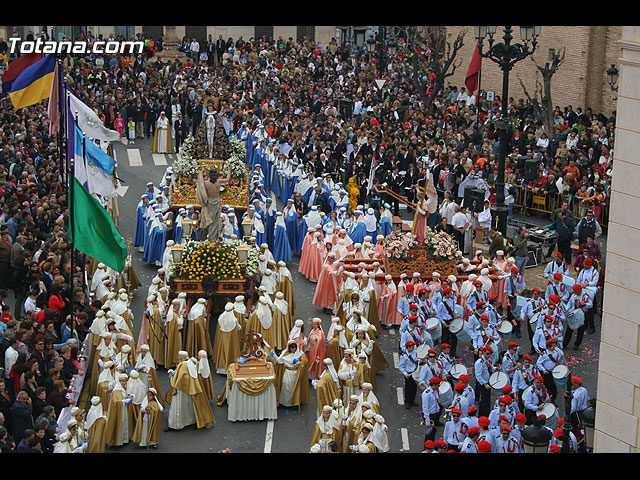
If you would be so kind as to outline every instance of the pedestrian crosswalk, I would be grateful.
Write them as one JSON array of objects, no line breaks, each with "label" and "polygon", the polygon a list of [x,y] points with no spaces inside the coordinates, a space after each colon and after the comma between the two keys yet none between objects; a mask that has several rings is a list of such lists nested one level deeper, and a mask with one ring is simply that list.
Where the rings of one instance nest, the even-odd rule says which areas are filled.
[{"label": "pedestrian crosswalk", "polygon": [[172,164],[178,158],[176,154],[160,154],[148,152],[137,148],[130,147],[125,149],[120,149],[114,150],[114,157],[120,166],[125,165],[132,167],[141,167],[145,165],[152,166],[167,166]]}]

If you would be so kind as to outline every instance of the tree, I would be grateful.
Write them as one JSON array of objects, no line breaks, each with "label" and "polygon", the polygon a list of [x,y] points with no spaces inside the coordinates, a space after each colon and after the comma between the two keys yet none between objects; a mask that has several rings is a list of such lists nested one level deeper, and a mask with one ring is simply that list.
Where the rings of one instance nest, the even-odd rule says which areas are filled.
[{"label": "tree", "polygon": [[464,31],[460,31],[452,43],[448,41],[446,35],[446,28],[434,26],[396,26],[387,28],[390,37],[396,42],[399,57],[403,63],[407,81],[412,84],[416,92],[422,99],[426,108],[430,108],[436,97],[444,88],[446,78],[453,76],[457,68],[462,62],[456,62],[457,54],[464,44]]},{"label": "tree", "polygon": [[551,94],[551,82],[552,78],[564,61],[565,57],[565,50],[563,47],[558,53],[554,50],[550,51],[549,59],[544,66],[540,66],[532,56],[531,58],[542,78],[542,85],[540,85],[537,75],[533,94],[533,98],[529,93],[520,77],[518,79],[522,87],[525,94],[531,101],[534,107],[534,111],[542,120],[544,125],[544,129],[548,136],[553,135],[553,117],[554,109]]}]

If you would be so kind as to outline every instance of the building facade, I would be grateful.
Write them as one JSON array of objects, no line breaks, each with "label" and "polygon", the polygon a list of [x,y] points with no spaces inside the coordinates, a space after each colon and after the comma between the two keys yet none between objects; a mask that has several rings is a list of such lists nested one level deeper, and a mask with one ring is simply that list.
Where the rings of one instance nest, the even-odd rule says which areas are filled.
[{"label": "building facade", "polygon": [[640,451],[640,318],[637,313],[640,302],[640,253],[637,247],[640,243],[640,160],[637,153],[640,148],[640,26],[626,26],[621,29],[620,47],[616,134],[612,183],[611,207],[608,233],[602,328],[600,349],[594,446],[597,453],[636,453]]}]

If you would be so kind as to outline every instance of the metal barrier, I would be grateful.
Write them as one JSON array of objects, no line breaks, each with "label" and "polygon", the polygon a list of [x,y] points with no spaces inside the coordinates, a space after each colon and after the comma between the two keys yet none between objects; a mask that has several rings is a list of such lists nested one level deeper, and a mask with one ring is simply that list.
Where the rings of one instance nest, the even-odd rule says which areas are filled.
[{"label": "metal barrier", "polygon": [[[515,190],[514,195],[514,209],[519,208],[524,213],[528,211],[534,211],[546,213],[552,215],[554,211],[560,208],[563,202],[567,201],[569,208],[572,212],[577,223],[586,213],[589,209],[593,209],[594,205],[593,201],[583,202],[574,195],[556,193],[549,195],[537,195],[527,188],[519,185],[514,185]],[[600,214],[596,218],[602,228],[607,228],[609,217],[609,205],[602,204],[600,207]]]}]

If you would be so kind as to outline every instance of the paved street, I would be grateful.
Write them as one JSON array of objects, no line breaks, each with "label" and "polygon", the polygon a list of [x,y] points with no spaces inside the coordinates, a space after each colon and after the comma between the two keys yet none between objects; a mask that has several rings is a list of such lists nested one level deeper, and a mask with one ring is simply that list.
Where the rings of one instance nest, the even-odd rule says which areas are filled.
[{"label": "paved street", "polygon": [[[217,423],[209,430],[186,429],[181,432],[164,432],[159,449],[148,453],[177,452],[215,452],[225,448],[241,453],[275,452],[280,453],[302,453],[308,450],[316,417],[316,403],[315,392],[311,386],[311,403],[298,409],[279,408],[277,421],[247,422],[230,423],[227,419],[227,406],[212,408]],[[382,332],[378,340],[391,367],[377,376],[378,389],[375,393],[380,401],[383,416],[389,428],[391,448],[393,452],[420,452],[423,444],[424,430],[420,424],[421,414],[419,405],[408,411],[403,407],[402,395],[403,379],[396,369],[398,336],[395,330]],[[136,206],[147,182],[152,181],[157,185],[166,170],[176,159],[175,155],[151,155],[151,139],[137,140],[135,145],[114,145],[118,176],[126,182],[124,196],[119,198],[119,229],[126,241],[134,236]],[[581,376],[591,396],[595,396],[600,328],[600,316],[596,315],[596,335],[585,335],[582,352],[565,352],[573,374]],[[294,319],[322,318],[323,331],[328,332],[330,317],[311,303],[315,285],[297,272],[299,258],[295,256],[289,267],[294,277],[294,288],[297,308]],[[157,269],[141,261],[141,254],[133,249],[134,266],[143,284],[134,294],[132,305],[136,338],[138,333],[148,286]],[[466,367],[472,366],[473,356],[468,344],[459,344],[458,353]],[[527,283],[531,286],[537,274],[541,275],[544,265],[527,270]],[[214,374],[215,395],[221,393],[226,377]],[[169,383],[166,371],[160,367],[158,374],[164,394]],[[120,452],[141,452],[135,445],[120,448]],[[545,224],[548,220],[541,218],[529,218],[527,222]],[[401,215],[406,221],[413,217],[413,213],[401,210]],[[215,319],[211,319],[211,336],[215,331]],[[513,339],[520,342],[527,342],[526,331],[521,339]],[[522,343],[524,354],[529,352],[528,344]],[[563,411],[563,402],[558,401]],[[559,392],[559,400],[564,391]],[[443,432],[439,428],[438,437]]]}]

